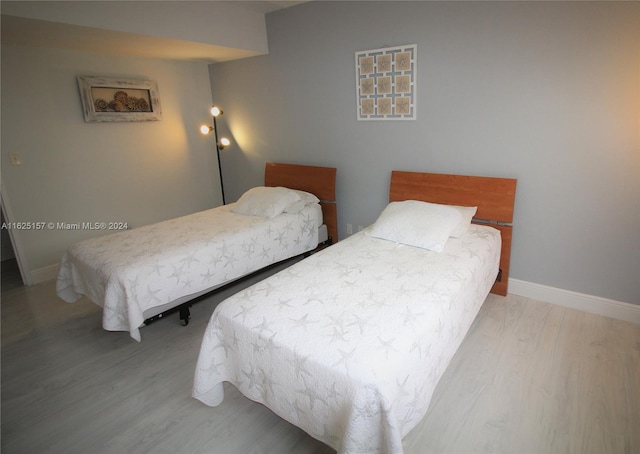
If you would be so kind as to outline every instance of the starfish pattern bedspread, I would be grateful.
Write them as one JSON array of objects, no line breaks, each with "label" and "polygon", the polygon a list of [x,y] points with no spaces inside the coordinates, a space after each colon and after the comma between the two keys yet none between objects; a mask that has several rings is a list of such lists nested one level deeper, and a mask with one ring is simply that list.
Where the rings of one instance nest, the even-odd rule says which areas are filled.
[{"label": "starfish pattern bedspread", "polygon": [[466,334],[497,276],[500,252],[500,232],[492,227],[472,225],[461,238],[450,238],[443,252],[438,253],[370,237],[366,229],[228,298],[216,308],[205,333],[195,373],[193,396],[211,407],[223,404],[223,381],[230,382],[249,398],[265,405],[286,420],[342,453],[403,453],[402,438],[425,416],[435,387]]},{"label": "starfish pattern bedspread", "polygon": [[57,295],[69,302],[74,302],[84,295],[103,308],[103,328],[112,331],[129,331],[132,338],[141,341],[139,329],[145,318],[144,312],[151,308],[165,305],[175,300],[237,279],[269,265],[314,249],[318,243],[318,226],[323,222],[319,204],[309,205],[297,214],[284,213],[271,219],[233,213],[231,204],[143,227],[82,241],[71,246],[62,258],[57,281]]}]

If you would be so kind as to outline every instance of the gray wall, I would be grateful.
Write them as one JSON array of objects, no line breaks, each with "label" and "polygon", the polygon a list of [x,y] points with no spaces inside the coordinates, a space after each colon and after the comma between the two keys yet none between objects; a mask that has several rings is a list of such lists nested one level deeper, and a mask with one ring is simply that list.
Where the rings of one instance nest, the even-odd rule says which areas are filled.
[{"label": "gray wall", "polygon": [[[268,52],[264,15],[230,2],[72,2],[46,1],[42,2],[2,1],[0,7],[3,18],[2,41],[2,117],[1,156],[3,201],[9,221],[69,223],[119,221],[138,226],[212,207],[221,203],[217,164],[211,138],[203,138],[198,132],[198,124],[210,122],[211,90],[206,63],[173,61],[153,59],[149,55],[165,55],[157,49],[146,49],[144,58],[123,55],[139,55],[141,45],[154,46],[153,37],[165,38],[161,45],[172,47],[191,40],[200,54],[214,46],[220,59]],[[158,82],[163,114],[160,122],[96,124],[84,123],[76,79],[78,74],[153,79]],[[16,249],[26,283],[34,283],[55,277],[58,263],[65,249],[76,241],[110,232],[103,231],[45,229],[41,231],[13,231]],[[6,16],[41,20],[60,27],[71,24],[79,27],[67,29],[63,40],[56,38],[49,27],[17,33],[14,26],[4,27]],[[109,43],[110,31],[126,32],[133,45],[116,49]],[[10,166],[10,153],[21,153],[23,165]],[[71,38],[85,35],[95,26],[95,37],[86,41]],[[53,38],[44,43],[33,39],[34,35]]]},{"label": "gray wall", "polygon": [[[3,200],[11,222],[126,222],[135,227],[213,207],[221,203],[217,165],[212,141],[198,133],[198,124],[210,121],[211,92],[206,64],[111,56],[65,50],[12,46],[2,44],[2,178]],[[85,123],[76,79],[76,75],[94,75],[153,79],[157,81],[163,114],[162,120],[153,122]],[[61,230],[56,228],[40,230],[14,230],[14,237],[21,249],[26,273],[40,273],[47,270],[55,274],[57,264],[67,247],[73,242],[110,232],[98,230]],[[11,152],[21,153],[22,165],[10,166]]]},{"label": "gray wall", "polygon": [[[346,236],[346,224],[369,225],[386,205],[390,171],[396,169],[481,175],[518,178],[511,278],[640,305],[640,19],[640,3],[544,2],[312,2],[266,15],[270,55],[209,66],[213,98],[226,111],[220,126],[232,133],[236,145],[224,151],[222,162],[228,199],[233,201],[250,186],[261,183],[265,160],[337,166],[340,234]],[[414,43],[418,44],[418,120],[357,122],[354,59],[355,51]]]}]

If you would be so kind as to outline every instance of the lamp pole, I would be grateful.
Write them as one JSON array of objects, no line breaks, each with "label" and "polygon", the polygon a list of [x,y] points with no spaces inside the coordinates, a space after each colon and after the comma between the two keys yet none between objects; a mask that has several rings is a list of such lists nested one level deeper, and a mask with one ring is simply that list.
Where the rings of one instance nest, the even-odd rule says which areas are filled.
[{"label": "lamp pole", "polygon": [[213,120],[213,124],[215,144],[216,149],[220,180],[222,197],[223,205],[226,205],[223,180],[221,164],[220,153],[220,148],[218,140],[218,134],[217,129],[216,116],[212,116]]},{"label": "lamp pole", "polygon": [[218,134],[216,117],[224,112],[219,107],[213,106],[210,110],[212,117],[212,122],[213,126],[202,125],[200,128],[200,132],[204,135],[209,135],[213,130],[218,165],[221,190],[223,205],[226,205],[226,200],[224,190],[220,151],[231,144],[230,140],[225,137],[219,139]]}]

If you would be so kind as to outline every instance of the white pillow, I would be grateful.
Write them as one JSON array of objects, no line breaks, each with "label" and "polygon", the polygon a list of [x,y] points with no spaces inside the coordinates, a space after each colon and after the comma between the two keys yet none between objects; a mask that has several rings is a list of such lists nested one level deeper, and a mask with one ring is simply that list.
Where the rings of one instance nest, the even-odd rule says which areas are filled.
[{"label": "white pillow", "polygon": [[306,205],[307,204],[310,204],[319,203],[319,198],[313,194],[305,191],[293,189],[290,189],[293,191],[297,194],[299,195],[300,199],[304,201]]},{"label": "white pillow", "polygon": [[284,212],[288,214],[296,214],[303,210],[307,205],[307,203],[303,200],[299,200],[285,208]]},{"label": "white pillow", "polygon": [[461,220],[450,235],[452,237],[461,237],[468,229],[471,223],[472,219],[475,215],[477,211],[477,207],[451,206],[453,208],[457,209],[461,216]]},{"label": "white pillow", "polygon": [[370,236],[438,252],[442,251],[451,233],[461,220],[460,212],[449,206],[411,200],[399,202],[390,202],[368,232]]},{"label": "white pillow", "polygon": [[287,208],[300,200],[300,196],[295,192],[289,189],[282,187],[268,187],[260,186],[251,189],[244,193],[233,207],[231,211],[235,213],[262,217],[273,218],[284,212]]},{"label": "white pillow", "polygon": [[316,204],[319,203],[319,199],[313,194],[300,190],[290,189],[294,192],[300,197],[300,200],[291,205],[285,209],[285,212],[291,214],[297,214],[308,205]]}]

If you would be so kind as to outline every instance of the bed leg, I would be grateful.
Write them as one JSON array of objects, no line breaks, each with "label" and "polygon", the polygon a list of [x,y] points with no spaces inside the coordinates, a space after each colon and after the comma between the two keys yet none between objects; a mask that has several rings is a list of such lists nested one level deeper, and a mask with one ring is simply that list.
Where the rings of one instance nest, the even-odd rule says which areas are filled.
[{"label": "bed leg", "polygon": [[189,307],[191,306],[187,304],[183,304],[182,306],[181,304],[179,311],[180,319],[182,326],[184,326],[188,325],[190,317],[190,312]]}]

